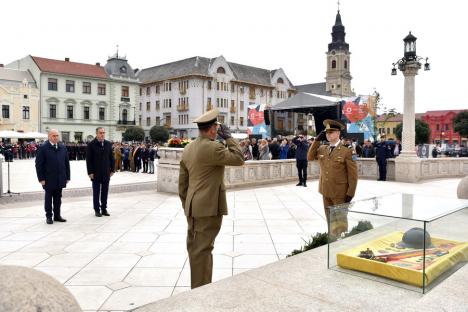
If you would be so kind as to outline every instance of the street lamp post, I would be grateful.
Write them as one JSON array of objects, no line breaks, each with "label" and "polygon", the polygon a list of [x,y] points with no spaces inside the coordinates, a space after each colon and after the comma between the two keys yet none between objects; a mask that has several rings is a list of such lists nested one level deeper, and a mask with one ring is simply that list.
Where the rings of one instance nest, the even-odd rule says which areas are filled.
[{"label": "street lamp post", "polygon": [[393,63],[393,67],[391,72],[392,76],[397,74],[396,65],[405,77],[404,82],[404,107],[403,120],[402,143],[402,150],[399,158],[404,158],[408,157],[412,158],[416,158],[417,156],[414,149],[415,145],[415,76],[421,67],[420,60],[425,59],[424,70],[426,71],[430,70],[430,64],[428,63],[428,59],[416,55],[416,42],[417,38],[410,33],[403,39],[404,43],[404,57]]}]

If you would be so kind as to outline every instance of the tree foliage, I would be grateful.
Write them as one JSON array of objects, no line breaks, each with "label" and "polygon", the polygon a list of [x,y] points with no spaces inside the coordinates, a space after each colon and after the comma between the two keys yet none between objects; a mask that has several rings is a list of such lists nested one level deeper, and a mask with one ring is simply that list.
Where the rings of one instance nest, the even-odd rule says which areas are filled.
[{"label": "tree foliage", "polygon": [[150,130],[150,137],[153,142],[166,142],[169,138],[169,132],[165,127],[161,126],[153,126]]},{"label": "tree foliage", "polygon": [[[430,134],[431,132],[429,126],[426,122],[416,119],[415,122],[415,129],[416,135],[415,140],[415,144],[422,144],[429,143]],[[397,139],[401,140],[402,138],[402,133],[403,123],[401,123],[396,126],[396,135]]]},{"label": "tree foliage", "polygon": [[459,133],[462,137],[468,137],[468,110],[465,110],[456,115],[453,121],[453,123],[454,131]]},{"label": "tree foliage", "polygon": [[122,135],[124,141],[143,141],[145,137],[145,135],[144,131],[141,127],[135,126],[134,127],[130,127],[126,129],[126,130]]}]

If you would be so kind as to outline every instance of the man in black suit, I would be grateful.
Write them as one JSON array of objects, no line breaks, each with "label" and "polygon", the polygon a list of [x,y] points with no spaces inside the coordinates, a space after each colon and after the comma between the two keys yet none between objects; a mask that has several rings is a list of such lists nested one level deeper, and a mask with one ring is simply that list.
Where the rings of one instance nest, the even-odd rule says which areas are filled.
[{"label": "man in black suit", "polygon": [[113,155],[112,145],[109,141],[105,140],[105,129],[99,126],[96,130],[96,137],[87,145],[86,156],[87,169],[88,175],[92,182],[93,192],[93,209],[94,207],[96,217],[108,216],[110,215],[107,210],[107,201],[110,178],[114,173],[115,169],[114,170],[115,163]]},{"label": "man in black suit", "polygon": [[59,144],[59,134],[57,130],[53,129],[48,132],[48,141],[41,145],[37,154],[35,162],[37,177],[45,192],[45,201],[46,223],[49,224],[53,224],[53,221],[60,222],[66,222],[66,219],[62,218],[60,213],[62,190],[70,180],[70,167],[67,149],[63,144]]}]

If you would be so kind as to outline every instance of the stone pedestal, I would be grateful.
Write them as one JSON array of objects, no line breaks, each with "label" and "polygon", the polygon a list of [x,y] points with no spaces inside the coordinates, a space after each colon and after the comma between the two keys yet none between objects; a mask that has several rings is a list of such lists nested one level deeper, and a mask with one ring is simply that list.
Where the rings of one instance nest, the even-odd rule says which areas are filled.
[{"label": "stone pedestal", "polygon": [[418,182],[421,178],[421,159],[418,158],[411,155],[405,156],[406,155],[401,155],[395,159],[395,181],[402,182],[407,182],[411,183]]},{"label": "stone pedestal", "polygon": [[457,189],[457,197],[461,199],[468,199],[468,175],[467,175],[460,181],[458,186]]}]

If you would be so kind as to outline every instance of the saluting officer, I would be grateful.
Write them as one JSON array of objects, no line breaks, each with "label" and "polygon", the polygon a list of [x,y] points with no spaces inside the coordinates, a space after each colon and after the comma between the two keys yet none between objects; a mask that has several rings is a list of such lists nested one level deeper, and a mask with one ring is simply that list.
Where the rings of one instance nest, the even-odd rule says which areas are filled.
[{"label": "saluting officer", "polygon": [[[346,231],[348,226],[346,212],[338,213],[329,221],[329,206],[350,202],[355,194],[358,179],[357,166],[352,157],[352,149],[346,147],[341,143],[340,134],[345,127],[341,122],[328,119],[323,122],[325,129],[317,137],[308,152],[307,158],[309,161],[318,160],[320,167],[319,192],[322,194],[327,224],[330,224],[330,234],[337,236]],[[322,146],[321,142],[326,138],[331,144]]]},{"label": "saluting officer", "polygon": [[375,150],[376,160],[378,164],[379,170],[379,179],[376,181],[386,181],[387,169],[387,159],[392,157],[392,146],[385,141],[386,137],[383,133],[380,137],[380,142],[375,143]]},{"label": "saluting officer", "polygon": [[[185,147],[180,164],[179,183],[179,194],[188,223],[187,244],[191,273],[191,288],[195,288],[206,284],[211,283],[213,263],[212,254],[215,239],[221,227],[223,215],[228,215],[224,179],[224,166],[240,166],[244,164],[243,154],[237,141],[231,137],[229,129],[224,125],[219,126],[217,119],[219,112],[217,108],[206,113],[194,120],[199,129],[199,137]],[[218,135],[226,141],[227,148],[221,143],[215,140]]]}]

